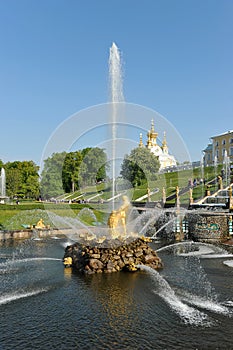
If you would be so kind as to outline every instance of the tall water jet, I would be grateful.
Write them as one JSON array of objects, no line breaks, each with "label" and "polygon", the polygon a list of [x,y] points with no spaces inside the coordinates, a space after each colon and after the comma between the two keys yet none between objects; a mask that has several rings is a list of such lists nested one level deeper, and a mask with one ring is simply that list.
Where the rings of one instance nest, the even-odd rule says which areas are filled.
[{"label": "tall water jet", "polygon": [[1,169],[0,182],[0,201],[3,201],[6,196],[6,182],[5,169],[3,168]]},{"label": "tall water jet", "polygon": [[200,172],[201,178],[202,194],[202,198],[204,195],[204,188],[203,184],[204,180],[204,162],[203,157],[202,155],[200,162]]},{"label": "tall water jet", "polygon": [[228,186],[229,178],[229,174],[230,160],[227,153],[227,150],[224,151],[224,156],[223,163],[225,166],[225,170],[224,168],[225,173],[225,177],[226,187]]},{"label": "tall water jet", "polygon": [[216,181],[217,179],[217,172],[218,168],[217,170],[218,164],[218,159],[216,155],[214,157],[214,174]]},{"label": "tall water jet", "polygon": [[[109,68],[110,90],[111,114],[111,123],[112,127],[111,131],[112,135],[112,198],[116,197],[115,196],[115,189],[116,167],[116,151],[117,129],[117,111],[119,102],[124,102],[123,90],[122,67],[121,60],[121,56],[118,48],[114,42],[110,48],[109,63]],[[114,198],[113,200],[113,210],[114,208]]]}]

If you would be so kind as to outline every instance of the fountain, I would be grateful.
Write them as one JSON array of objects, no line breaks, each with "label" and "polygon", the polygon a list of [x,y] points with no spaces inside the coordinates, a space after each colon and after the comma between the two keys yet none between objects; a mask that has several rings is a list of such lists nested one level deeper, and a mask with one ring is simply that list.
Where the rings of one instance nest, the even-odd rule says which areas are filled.
[{"label": "fountain", "polygon": [[[127,198],[122,197],[122,203],[116,202],[108,217],[108,226],[98,221],[89,208],[82,209],[77,217],[62,217],[46,210],[31,213],[31,223],[36,223],[41,217],[47,226],[49,217],[65,234],[54,241],[52,236],[39,240],[9,240],[1,241],[0,258],[0,270],[1,280],[0,289],[1,324],[0,345],[4,350],[19,349],[29,350],[34,349],[87,348],[87,339],[92,349],[131,349],[135,348],[162,349],[232,349],[232,318],[233,314],[232,255],[210,244],[190,242],[181,242],[161,247],[159,242],[153,242],[149,245],[146,238],[140,236],[152,231],[158,236],[167,230],[167,234],[181,227],[181,223],[177,224],[177,212],[182,217],[187,213],[179,204],[179,188],[176,189],[177,209],[148,208],[139,216],[137,210],[131,207]],[[75,265],[78,270],[91,276],[83,276],[70,267],[63,269],[61,258],[65,248],[65,258],[66,266]],[[190,211],[190,222],[198,221],[199,211]],[[125,269],[133,272],[140,269],[140,273],[113,273]],[[159,272],[155,271],[163,266],[155,251],[161,256],[164,266]],[[21,220],[18,215],[15,220],[25,223],[26,215]],[[163,202],[167,201],[165,188],[163,194]],[[84,222],[91,222],[96,225],[89,226]],[[206,228],[211,229],[208,222]]]},{"label": "fountain", "polygon": [[[200,175],[201,179],[202,191],[202,198],[204,195],[204,158],[202,155],[200,162]],[[191,202],[190,204],[192,204]]]},{"label": "fountain", "polygon": [[227,150],[225,150],[224,155],[223,163],[225,168],[224,170],[225,174],[225,186],[227,187],[229,185],[230,175],[230,158],[228,157]]},{"label": "fountain", "polygon": [[111,137],[112,149],[111,159],[112,167],[112,209],[108,217],[107,226],[103,227],[97,226],[90,229],[91,233],[83,232],[72,235],[72,239],[77,241],[74,245],[67,247],[64,258],[66,263],[67,259],[72,257],[73,264],[78,270],[86,273],[105,272],[113,272],[126,269],[130,271],[137,271],[136,265],[146,264],[154,268],[161,268],[162,264],[156,253],[146,244],[151,240],[144,237],[139,237],[141,228],[136,233],[134,230],[133,220],[130,222],[132,207],[126,194],[122,196],[122,204],[116,209],[115,197],[120,197],[115,195],[116,161],[116,155],[117,128],[119,109],[119,104],[124,101],[122,85],[122,75],[120,53],[115,43],[113,43],[110,49],[109,64],[110,89],[111,95],[111,113],[112,139]]},{"label": "fountain", "polygon": [[116,151],[117,129],[117,117],[118,103],[124,102],[123,90],[122,79],[122,69],[120,53],[118,48],[114,42],[110,49],[109,62],[109,67],[110,89],[110,99],[112,112],[111,110],[112,135],[112,196],[113,200],[112,202],[114,210],[115,189],[116,171]]},{"label": "fountain", "polygon": [[6,191],[6,182],[5,169],[3,168],[1,169],[0,182],[0,203],[5,203],[6,198],[7,200]]},{"label": "fountain", "polygon": [[162,267],[162,263],[156,252],[147,244],[152,239],[142,236],[139,237],[139,234],[129,231],[130,224],[127,225],[128,214],[131,208],[131,206],[127,196],[122,196],[123,204],[117,209],[113,209],[108,218],[108,228],[97,227],[94,234],[90,235],[83,233],[79,234],[79,237],[76,243],[66,247],[64,258],[63,258],[65,267],[70,266],[72,260],[72,265],[80,272],[88,274],[107,272],[108,273],[124,270],[134,272],[138,270],[137,266],[145,265],[150,267],[153,269],[158,269]]}]

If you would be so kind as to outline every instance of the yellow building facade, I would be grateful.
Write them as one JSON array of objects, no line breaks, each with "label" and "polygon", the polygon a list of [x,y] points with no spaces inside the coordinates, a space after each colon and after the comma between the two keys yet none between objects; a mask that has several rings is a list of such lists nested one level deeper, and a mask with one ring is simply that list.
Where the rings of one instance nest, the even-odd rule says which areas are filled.
[{"label": "yellow building facade", "polygon": [[214,136],[211,137],[212,142],[213,143],[208,145],[206,149],[202,152],[204,152],[204,165],[212,165],[216,162],[220,164],[224,163],[226,159],[226,157],[229,157],[229,161],[233,163],[233,130],[231,130],[224,133]]}]

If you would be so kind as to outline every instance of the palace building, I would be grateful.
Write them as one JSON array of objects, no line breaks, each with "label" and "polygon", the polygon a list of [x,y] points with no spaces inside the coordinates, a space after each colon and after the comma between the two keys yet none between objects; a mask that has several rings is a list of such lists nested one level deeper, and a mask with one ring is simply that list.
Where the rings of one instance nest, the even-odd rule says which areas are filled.
[{"label": "palace building", "polygon": [[[174,157],[175,156],[170,155],[168,149],[168,147],[166,139],[166,134],[164,131],[164,136],[161,147],[158,145],[157,141],[158,133],[155,131],[154,126],[154,122],[152,119],[151,124],[151,128],[148,132],[147,135],[147,141],[146,146],[154,155],[158,157],[160,164],[160,170],[162,170],[166,168],[172,167],[177,165],[177,163]],[[140,134],[139,148],[140,147],[145,147],[142,140],[142,134]]]},{"label": "palace building", "polygon": [[233,163],[233,130],[231,130],[224,133],[214,136],[211,137],[212,143],[208,144],[208,146],[203,150],[204,154],[204,164],[205,166],[212,165],[214,164],[215,160],[220,164],[224,163],[225,157],[228,156],[231,163],[232,161]]}]

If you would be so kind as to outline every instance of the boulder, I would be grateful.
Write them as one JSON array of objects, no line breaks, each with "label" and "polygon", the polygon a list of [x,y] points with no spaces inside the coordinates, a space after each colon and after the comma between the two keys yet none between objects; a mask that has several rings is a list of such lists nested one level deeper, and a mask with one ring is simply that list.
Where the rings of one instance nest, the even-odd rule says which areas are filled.
[{"label": "boulder", "polygon": [[99,270],[99,269],[101,270],[102,269],[104,265],[103,264],[100,260],[93,258],[92,257],[89,261],[89,267],[95,270]]},{"label": "boulder", "polygon": [[[137,270],[137,265],[147,265],[154,269],[162,268],[162,263],[156,252],[149,246],[149,242],[145,242],[145,239],[139,238],[129,244],[125,244],[116,248],[106,248],[98,246],[90,247],[76,243],[72,246],[66,248],[64,257],[71,256],[73,260],[73,266],[79,271],[86,274],[99,273],[110,273],[125,270],[132,272]],[[136,268],[132,268],[133,265]]]},{"label": "boulder", "polygon": [[100,254],[96,253],[92,253],[91,255],[90,253],[91,258],[98,259],[100,259],[101,255],[100,257]]}]

